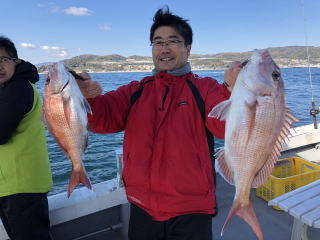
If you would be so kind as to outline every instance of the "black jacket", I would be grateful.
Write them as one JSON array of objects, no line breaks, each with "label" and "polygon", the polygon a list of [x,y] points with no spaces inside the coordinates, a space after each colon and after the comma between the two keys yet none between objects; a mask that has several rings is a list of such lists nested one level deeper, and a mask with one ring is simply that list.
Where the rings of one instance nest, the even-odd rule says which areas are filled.
[{"label": "black jacket", "polygon": [[5,144],[10,138],[12,134],[25,114],[29,112],[33,106],[33,102],[34,94],[33,89],[29,81],[35,83],[39,80],[39,76],[37,70],[35,66],[28,62],[22,61],[21,63],[17,64],[15,72],[12,79],[0,85],[0,144]]}]

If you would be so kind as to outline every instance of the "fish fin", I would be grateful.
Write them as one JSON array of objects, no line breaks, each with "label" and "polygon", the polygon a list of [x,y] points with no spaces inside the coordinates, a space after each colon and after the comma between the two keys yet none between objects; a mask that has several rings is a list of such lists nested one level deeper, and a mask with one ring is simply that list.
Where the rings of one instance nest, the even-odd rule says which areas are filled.
[{"label": "fish fin", "polygon": [[70,196],[77,185],[81,183],[89,189],[91,190],[92,188],[91,183],[86,172],[84,168],[83,167],[79,169],[81,170],[76,171],[73,169],[71,173],[68,189],[67,194],[68,197],[70,197]]},{"label": "fish fin", "polygon": [[288,107],[286,107],[285,118],[285,122],[290,123],[288,124],[292,124],[294,122],[298,122],[299,120],[291,111]]},{"label": "fish fin", "polygon": [[257,175],[253,181],[252,186],[254,188],[256,188],[262,185],[267,179],[271,173],[276,162],[281,154],[281,152],[282,142],[285,141],[285,138],[292,134],[290,132],[290,127],[293,122],[299,121],[291,112],[289,108],[286,108],[285,117],[285,119],[278,138],[275,143],[272,151],[266,162]]},{"label": "fish fin", "polygon": [[88,102],[85,98],[83,98],[82,102],[84,109],[85,107],[86,112],[90,114],[91,116],[93,114],[89,103]]},{"label": "fish fin", "polygon": [[234,185],[234,179],[233,174],[234,176],[232,169],[231,171],[227,164],[224,157],[224,148],[218,148],[220,149],[216,152],[215,157],[216,157],[215,166],[216,171],[219,172],[222,177],[230,184]]},{"label": "fish fin", "polygon": [[230,107],[231,103],[231,99],[224,101],[220,103],[213,108],[208,115],[208,117],[217,118],[221,120],[226,120]]},{"label": "fish fin", "polygon": [[226,221],[223,226],[221,233],[221,237],[222,236],[227,226],[235,214],[236,215],[237,215],[249,224],[259,240],[263,240],[263,237],[260,225],[251,201],[249,201],[249,204],[245,206],[241,206],[241,203],[236,198],[233,203],[232,207],[229,213]]}]

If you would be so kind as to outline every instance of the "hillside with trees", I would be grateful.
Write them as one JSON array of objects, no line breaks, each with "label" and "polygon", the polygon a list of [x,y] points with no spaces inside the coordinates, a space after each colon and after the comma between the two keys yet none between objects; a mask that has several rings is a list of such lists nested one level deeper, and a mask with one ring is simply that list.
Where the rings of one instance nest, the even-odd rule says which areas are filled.
[{"label": "hillside with trees", "polygon": [[[64,60],[65,64],[70,68],[78,72],[82,71],[95,72],[110,72],[125,71],[129,72],[138,71],[151,71],[153,67],[152,57],[144,56],[137,56],[137,55],[126,57],[115,54],[109,55],[82,55]],[[204,55],[200,54],[190,54],[189,61],[191,62],[193,70],[206,70],[225,69],[232,61],[243,61],[249,58],[252,52],[225,52],[227,53],[209,54]],[[308,66],[307,60],[306,47],[302,46],[289,46],[287,47],[283,47],[269,48],[269,52],[273,58],[280,67],[304,67]],[[312,67],[320,67],[320,47],[309,47],[310,59],[310,63]],[[48,71],[50,64],[38,64],[38,70],[40,73],[44,73]]]}]

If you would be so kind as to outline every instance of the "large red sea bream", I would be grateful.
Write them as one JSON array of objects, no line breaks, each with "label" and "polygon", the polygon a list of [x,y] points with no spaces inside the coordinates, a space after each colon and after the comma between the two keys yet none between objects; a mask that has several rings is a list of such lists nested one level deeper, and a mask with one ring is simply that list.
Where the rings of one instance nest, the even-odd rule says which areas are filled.
[{"label": "large red sea bream", "polygon": [[285,106],[284,85],[279,68],[273,60],[268,51],[261,51],[255,50],[252,55],[249,61],[240,72],[232,92],[230,99],[219,104],[209,113],[209,117],[214,117],[226,120],[225,146],[217,152],[216,169],[223,177],[228,182],[235,185],[236,189],[233,204],[222,230],[222,234],[235,213],[247,222],[252,228],[259,240],[263,240],[263,235],[250,198],[250,190],[261,185],[271,173],[275,163],[280,155],[281,146],[281,142],[290,134],[289,129],[292,123],[299,120],[289,112],[291,111]]}]

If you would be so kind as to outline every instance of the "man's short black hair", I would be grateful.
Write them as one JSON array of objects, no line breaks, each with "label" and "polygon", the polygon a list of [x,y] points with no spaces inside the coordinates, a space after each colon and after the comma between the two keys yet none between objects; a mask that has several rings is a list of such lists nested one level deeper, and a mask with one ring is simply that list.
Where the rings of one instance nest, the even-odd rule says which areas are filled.
[{"label": "man's short black hair", "polygon": [[167,26],[172,27],[176,31],[184,38],[185,44],[186,46],[192,44],[192,41],[193,35],[191,26],[188,24],[188,20],[182,18],[176,15],[173,15],[170,11],[168,7],[167,6],[163,8],[161,8],[156,12],[154,17],[153,20],[154,22],[150,30],[150,40],[152,43],[153,39],[154,33],[156,29],[162,26]]},{"label": "man's short black hair", "polygon": [[16,48],[14,44],[9,38],[2,36],[0,36],[0,48],[6,49],[5,50],[8,54],[10,57],[14,58],[18,58],[18,56]]}]

